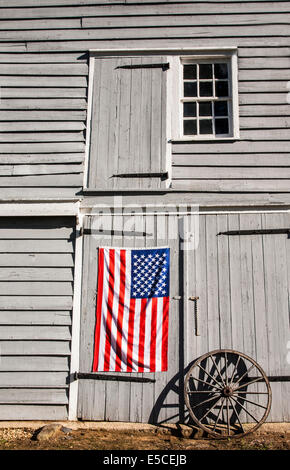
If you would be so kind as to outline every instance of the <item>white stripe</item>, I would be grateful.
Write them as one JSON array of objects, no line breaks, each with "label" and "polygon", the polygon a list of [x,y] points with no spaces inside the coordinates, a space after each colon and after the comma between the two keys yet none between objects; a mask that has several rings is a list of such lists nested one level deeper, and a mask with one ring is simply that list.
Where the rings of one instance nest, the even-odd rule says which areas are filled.
[{"label": "white stripe", "polygon": [[151,333],[151,329],[152,307],[152,298],[149,298],[147,302],[146,308],[145,323],[145,328],[144,349],[144,372],[150,372],[150,351]]},{"label": "white stripe", "polygon": [[119,305],[119,301],[120,279],[120,250],[115,250],[115,256],[114,279],[114,290],[112,310],[111,338],[110,359],[109,371],[115,371],[116,346],[117,332],[118,311]]},{"label": "white stripe", "polygon": [[131,283],[131,250],[126,250],[126,259],[125,282],[124,305],[123,319],[122,336],[121,353],[122,357],[121,366],[121,371],[127,371],[127,347],[128,331],[129,309],[130,305]]},{"label": "white stripe", "polygon": [[156,367],[155,371],[161,371],[161,363],[162,343],[162,336],[163,316],[163,297],[157,299],[157,312],[156,333]]},{"label": "white stripe", "polygon": [[133,344],[132,357],[132,371],[134,372],[138,371],[138,362],[139,346],[140,340],[139,342],[140,323],[141,303],[141,299],[136,299],[135,304],[134,328]]},{"label": "white stripe", "polygon": [[[103,285],[103,289],[102,298],[103,296],[102,307],[101,320],[100,335],[99,356],[98,371],[103,371],[104,369],[105,342],[106,336],[106,327],[107,313],[109,286],[109,249],[104,249],[104,272]],[[100,293],[97,294],[100,295]]]}]

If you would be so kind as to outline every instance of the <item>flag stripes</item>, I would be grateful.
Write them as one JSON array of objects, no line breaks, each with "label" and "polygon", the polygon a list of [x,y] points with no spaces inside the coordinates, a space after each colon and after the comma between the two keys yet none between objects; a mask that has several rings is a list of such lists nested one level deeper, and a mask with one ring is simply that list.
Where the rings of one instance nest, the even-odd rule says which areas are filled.
[{"label": "flag stripes", "polygon": [[96,309],[96,318],[93,371],[136,372],[151,372],[167,370],[168,326],[169,297],[149,296],[141,298],[131,298],[132,290],[132,249],[99,248],[98,265],[98,285]]}]

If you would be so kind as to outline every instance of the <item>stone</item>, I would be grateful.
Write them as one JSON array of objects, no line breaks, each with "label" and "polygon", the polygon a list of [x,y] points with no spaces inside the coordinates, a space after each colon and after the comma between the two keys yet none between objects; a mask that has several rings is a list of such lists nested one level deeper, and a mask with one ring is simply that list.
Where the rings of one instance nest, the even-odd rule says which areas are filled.
[{"label": "stone", "polygon": [[62,425],[57,423],[52,423],[54,424],[49,424],[44,426],[36,431],[34,438],[39,441],[44,441],[59,436],[62,430]]}]

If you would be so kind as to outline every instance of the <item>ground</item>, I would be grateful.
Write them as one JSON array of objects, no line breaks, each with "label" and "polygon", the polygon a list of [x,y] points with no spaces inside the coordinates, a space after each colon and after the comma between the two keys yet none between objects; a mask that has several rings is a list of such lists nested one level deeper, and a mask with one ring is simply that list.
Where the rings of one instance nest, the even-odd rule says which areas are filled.
[{"label": "ground", "polygon": [[79,429],[66,429],[66,433],[61,432],[57,438],[50,439],[42,442],[35,440],[35,429],[25,428],[6,428],[0,429],[0,450],[161,450],[172,451],[176,450],[180,451],[197,450],[290,450],[290,433],[288,429],[278,432],[264,431],[258,431],[238,439],[220,440],[205,438],[184,437],[178,430],[168,432],[158,429],[154,431],[142,430],[127,430],[117,432],[113,430]]}]

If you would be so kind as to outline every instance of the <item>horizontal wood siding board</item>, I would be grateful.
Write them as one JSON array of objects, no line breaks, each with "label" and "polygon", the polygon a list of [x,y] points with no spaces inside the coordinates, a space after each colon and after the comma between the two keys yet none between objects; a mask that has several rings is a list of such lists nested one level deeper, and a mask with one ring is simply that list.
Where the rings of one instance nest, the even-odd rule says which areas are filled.
[{"label": "horizontal wood siding board", "polygon": [[59,420],[63,420],[67,419],[67,405],[20,405],[22,404],[16,405],[2,404],[4,405],[0,405],[0,419],[3,420],[52,420],[54,421]]},{"label": "horizontal wood siding board", "polygon": [[285,105],[281,105],[277,106],[273,105],[244,105],[239,107],[239,110],[240,116],[263,116],[267,117],[276,116],[282,117],[283,116],[290,116],[290,106],[286,104]]},{"label": "horizontal wood siding board", "polygon": [[[75,110],[82,109],[86,109],[87,105],[86,100],[82,99],[66,99],[62,98],[56,99],[53,98],[49,99],[29,99],[13,98],[7,99],[3,98],[0,102],[0,110],[6,110],[13,109],[14,111],[19,110],[38,110],[45,109],[43,110],[56,109],[70,109]],[[15,121],[17,117],[15,114]]]},{"label": "horizontal wood siding board", "polygon": [[38,253],[17,254],[13,253],[7,254],[1,253],[0,258],[0,266],[13,267],[52,267],[73,267],[74,263],[73,254],[63,253],[59,253],[55,254],[53,253],[48,254]]},{"label": "horizontal wood siding board", "polygon": [[68,405],[68,395],[67,390],[63,389],[9,389],[4,389],[0,389],[0,404],[10,404],[27,405],[31,404],[36,405],[46,405],[50,404],[59,405]]},{"label": "horizontal wood siding board", "polygon": [[[72,41],[67,40],[61,41],[37,41],[27,42],[26,48],[28,52],[54,52],[87,51],[90,49],[103,49],[138,48],[143,49],[147,47],[149,48],[166,49],[171,47],[178,48],[184,47],[185,39],[187,43],[187,47],[197,48],[208,47],[213,47],[213,38],[203,37],[192,39],[192,35],[185,37],[180,32],[180,35],[164,35],[160,37],[151,36],[151,38],[138,37],[122,39],[118,39],[113,35],[114,39],[109,40],[101,36],[97,41],[92,39],[79,41],[76,40]],[[289,45],[289,38],[277,35],[265,37],[237,37],[236,35],[231,37],[214,37],[214,48],[219,47],[234,46],[238,47],[243,46],[264,46],[268,45],[280,47]]]},{"label": "horizontal wood siding board", "polygon": [[17,371],[29,372],[42,371],[51,372],[55,371],[59,372],[64,371],[69,372],[69,358],[61,356],[61,357],[54,356],[49,358],[49,360],[45,357],[30,356],[28,360],[25,356],[16,358],[12,356],[6,356],[8,357],[2,355],[0,363],[0,372],[19,372]]},{"label": "horizontal wood siding board", "polygon": [[12,239],[8,240],[2,239],[0,242],[0,253],[33,253],[31,254],[40,253],[73,253],[73,245],[72,241],[66,240],[57,239],[53,240],[49,239],[43,239],[39,240],[29,239],[21,240],[23,239]]},{"label": "horizontal wood siding board", "polygon": [[[249,143],[246,141],[224,142],[206,142],[182,143],[178,144],[176,143],[172,144],[172,154],[218,154],[249,153]],[[251,153],[266,153],[289,152],[289,143],[285,142],[267,141],[267,143],[261,142],[251,142]]]},{"label": "horizontal wood siding board", "polygon": [[[56,196],[56,192],[55,187],[22,187],[21,192],[21,200],[30,201],[43,201],[44,199],[48,200],[55,201]],[[57,194],[57,198],[59,199],[72,201],[73,200],[77,201],[79,195],[82,190],[81,184],[78,186],[58,187]],[[2,201],[10,202],[19,199],[19,188],[14,186],[15,187],[8,188],[10,187],[0,188],[0,197]]]},{"label": "horizontal wood siding board", "polygon": [[75,165],[70,164],[62,165],[59,164],[55,165],[49,164],[51,165],[26,165],[0,165],[0,172],[1,176],[10,176],[39,175],[68,174],[66,173],[74,174],[78,174],[82,173],[82,165],[77,164]]},{"label": "horizontal wood siding board", "polygon": [[223,3],[202,1],[196,2],[194,7],[190,1],[180,2],[163,2],[155,0],[144,2],[113,0],[100,1],[88,0],[82,0],[80,6],[80,1],[74,0],[61,1],[57,0],[46,0],[46,2],[40,3],[36,0],[27,0],[25,9],[22,2],[13,0],[9,4],[9,9],[3,0],[2,10],[0,10],[0,18],[6,19],[47,18],[55,18],[62,17],[64,18],[86,16],[129,16],[154,14],[159,15],[166,15],[170,14],[174,15],[203,14],[230,13],[242,13],[289,12],[289,6],[287,2],[246,1],[242,3],[237,1],[225,0]]},{"label": "horizontal wood siding board", "polygon": [[72,132],[68,133],[54,132],[56,133],[46,132],[43,133],[39,132],[35,133],[31,132],[21,133],[13,132],[15,133],[0,133],[0,142],[15,142],[19,143],[26,142],[35,142],[33,143],[42,142],[80,142],[78,141],[84,142],[84,136],[82,132]]},{"label": "horizontal wood siding board", "polygon": [[[39,87],[43,88],[52,87],[87,87],[87,77],[73,76],[41,76],[26,76],[20,75],[16,76],[12,75],[4,75],[0,74],[0,87]],[[1,67],[0,72],[1,74]]]},{"label": "horizontal wood siding board", "polygon": [[173,167],[183,168],[196,167],[231,167],[235,166],[240,167],[290,167],[290,153],[276,154],[273,159],[273,153],[257,154],[249,153],[247,154],[229,154],[216,156],[216,154],[208,154],[200,155],[196,154],[180,155],[177,154],[173,156]]},{"label": "horizontal wood siding board", "polygon": [[70,296],[19,296],[1,296],[1,310],[46,310],[48,309],[53,310],[67,310],[72,308],[72,297]]},{"label": "horizontal wood siding board", "polygon": [[46,282],[29,281],[25,282],[19,281],[0,281],[0,303],[1,301],[1,296],[5,295],[6,296],[10,295],[15,296],[27,296],[40,295],[38,296],[46,295],[49,291],[49,295],[54,296],[63,295],[65,296],[73,294],[72,283],[63,281],[63,282]]},{"label": "horizontal wood siding board", "polygon": [[43,63],[48,63],[52,64],[59,63],[87,63],[88,59],[88,54],[75,52],[69,53],[60,53],[48,54],[50,53],[42,54],[14,53],[10,51],[5,53],[0,51],[0,63],[14,64],[19,63],[29,64],[34,63],[38,64]]},{"label": "horizontal wood siding board", "polygon": [[[67,75],[71,77],[76,75],[79,76],[86,76],[88,73],[88,68],[87,64],[79,63],[81,64],[62,64],[56,63],[51,66],[51,64],[12,64],[14,63],[8,64],[1,64],[1,75],[12,75],[14,76],[19,75],[23,76],[27,75],[48,76],[65,76]],[[0,41],[1,39],[1,30],[0,32]],[[16,35],[16,32],[11,33]],[[35,35],[39,34],[39,32]]]},{"label": "horizontal wood siding board", "polygon": [[65,388],[66,381],[67,377],[67,372],[35,372],[35,371],[28,374],[23,374],[23,372],[0,372],[0,388],[20,388],[31,388],[29,387],[38,388],[46,388],[50,387]]},{"label": "horizontal wood siding board", "polygon": [[[173,172],[172,179],[184,180],[211,179],[217,180],[218,179],[246,179],[244,180],[253,179],[284,179],[290,180],[290,168],[285,168],[265,167],[228,167],[224,168],[218,167],[196,167],[174,167]],[[0,291],[1,293],[1,286]]]},{"label": "horizontal wood siding board", "polygon": [[5,268],[2,267],[0,271],[0,281],[30,281],[73,281],[73,272],[71,268],[57,268],[59,269],[51,268],[41,268],[43,269],[35,268],[17,268],[13,267]]},{"label": "horizontal wood siding board", "polygon": [[84,159],[84,154],[73,153],[69,154],[59,154],[37,154],[33,155],[27,154],[8,154],[1,155],[1,164],[4,165],[10,164],[17,165],[23,165],[27,164],[31,165],[52,164],[64,164],[83,163]]},{"label": "horizontal wood siding board", "polygon": [[0,186],[5,187],[43,187],[66,187],[64,186],[73,187],[78,187],[82,185],[82,174],[78,174],[74,175],[64,173],[60,175],[49,175],[22,176],[0,177]]},{"label": "horizontal wood siding board", "polygon": [[276,179],[257,179],[247,180],[243,179],[227,180],[215,180],[202,179],[198,180],[173,180],[171,189],[188,190],[195,192],[210,192],[214,193],[225,192],[239,193],[243,192],[254,193],[278,193],[289,192],[290,180],[281,180],[278,185]]},{"label": "horizontal wood siding board", "polygon": [[[37,340],[35,341],[44,340],[59,340],[66,341],[71,339],[71,334],[69,326],[62,326],[56,325],[50,326],[36,325],[38,326],[32,325],[27,326],[25,325],[4,325],[6,326],[0,325],[0,340],[11,340],[9,341],[18,340]],[[49,362],[46,363],[47,370],[49,370]],[[49,299],[47,308],[51,308],[49,306]]]},{"label": "horizontal wood siding board", "polygon": [[271,117],[265,117],[261,118],[246,116],[248,117],[240,116],[240,129],[281,129],[290,127],[290,116],[286,117],[281,117],[277,116]]},{"label": "horizontal wood siding board", "polygon": [[80,110],[76,111],[72,110],[68,111],[55,110],[57,111],[45,110],[40,111],[34,110],[27,110],[23,111],[17,110],[17,116],[15,115],[15,111],[8,110],[6,111],[0,111],[0,121],[24,121],[22,122],[31,121],[66,121],[83,121],[86,116],[86,111],[82,111]]},{"label": "horizontal wood siding board", "polygon": [[[13,132],[32,132],[55,131],[61,132],[62,131],[68,131],[85,130],[85,124],[82,122],[68,121],[70,122],[56,121],[48,122],[42,121],[38,122],[34,121],[33,122],[27,121],[19,121],[11,122],[0,122],[0,133]],[[55,134],[57,140],[57,134]]]},{"label": "horizontal wood siding board", "polygon": [[18,355],[33,356],[37,355],[50,356],[65,356],[70,355],[70,340],[65,341],[61,340],[22,340],[24,341],[18,340],[14,341],[6,340],[2,340],[0,344],[1,344],[1,354],[6,356],[11,355],[13,356]]},{"label": "horizontal wood siding board", "polygon": [[27,326],[36,325],[45,325],[49,326],[56,325],[71,325],[72,320],[70,311],[6,311],[2,311],[0,317],[0,325],[23,325]]},{"label": "horizontal wood siding board", "polygon": [[67,152],[70,153],[74,152],[76,153],[83,152],[85,149],[84,143],[80,142],[66,143],[68,142],[62,142],[54,143],[56,142],[44,143],[36,143],[33,142],[29,143],[0,143],[0,153],[20,153],[54,153],[52,152],[63,153]]},{"label": "horizontal wood siding board", "polygon": [[[32,46],[40,42],[45,42],[54,41],[57,46],[58,41],[98,40],[125,39],[132,39],[137,37],[145,39],[148,38],[174,38],[178,37],[189,38],[204,38],[208,37],[213,38],[221,38],[228,37],[232,38],[255,37],[272,37],[276,35],[279,37],[289,37],[289,23],[276,25],[268,24],[266,28],[265,25],[240,25],[235,27],[227,25],[194,26],[190,25],[172,27],[160,26],[144,28],[141,25],[140,28],[133,27],[116,28],[84,29],[80,30],[76,29],[28,31],[0,31],[0,41],[4,42],[19,41],[30,41]],[[77,75],[84,75],[80,65],[73,72]],[[70,75],[68,66],[66,74]],[[73,50],[78,50],[77,45]],[[36,49],[30,49],[31,51]]]},{"label": "horizontal wood siding board", "polygon": [[23,98],[63,98],[86,98],[86,88],[82,87],[68,88],[52,88],[54,87],[46,88],[33,88],[25,87],[21,88],[9,87],[1,87],[1,97],[4,98],[18,98],[16,99]]}]

